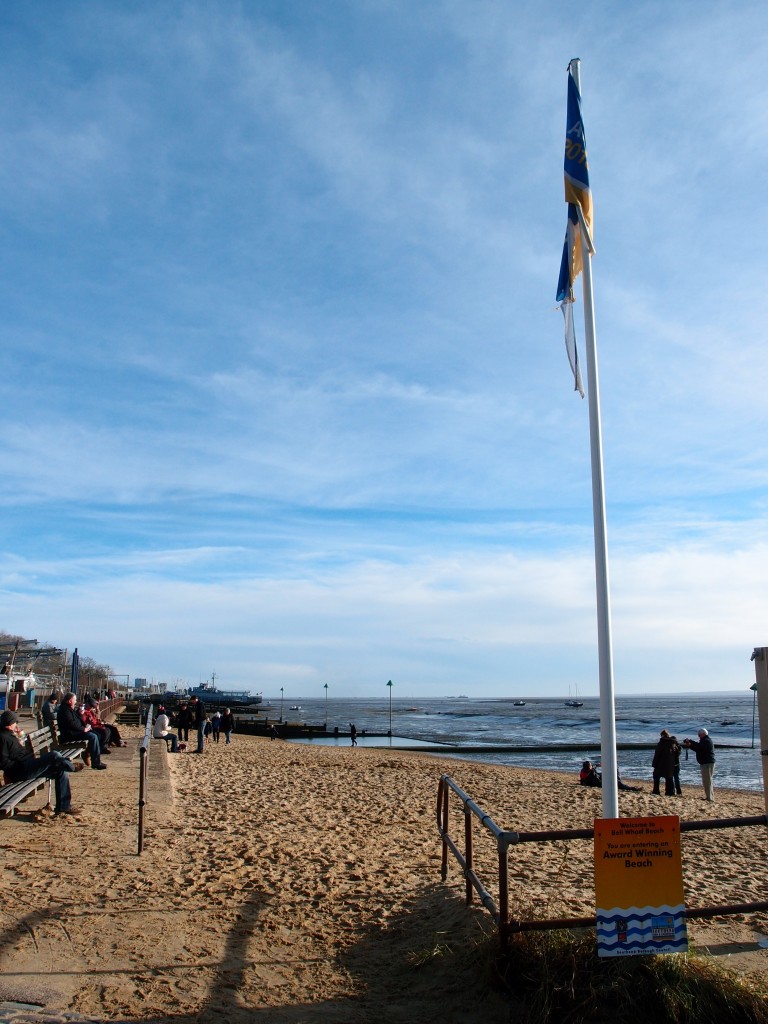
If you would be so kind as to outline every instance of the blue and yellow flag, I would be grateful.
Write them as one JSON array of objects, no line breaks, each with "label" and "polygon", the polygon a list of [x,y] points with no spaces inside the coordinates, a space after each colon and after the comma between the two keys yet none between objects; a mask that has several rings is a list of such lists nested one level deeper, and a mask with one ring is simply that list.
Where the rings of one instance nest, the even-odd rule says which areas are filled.
[{"label": "blue and yellow flag", "polygon": [[557,291],[557,298],[565,320],[565,338],[567,354],[574,375],[575,389],[584,397],[576,344],[573,316],[574,282],[583,269],[583,236],[577,209],[580,208],[587,230],[591,237],[592,227],[592,198],[589,183],[586,143],[581,111],[581,98],[573,75],[572,60],[568,69],[568,95],[564,166],[565,198],[568,203],[568,220]]}]

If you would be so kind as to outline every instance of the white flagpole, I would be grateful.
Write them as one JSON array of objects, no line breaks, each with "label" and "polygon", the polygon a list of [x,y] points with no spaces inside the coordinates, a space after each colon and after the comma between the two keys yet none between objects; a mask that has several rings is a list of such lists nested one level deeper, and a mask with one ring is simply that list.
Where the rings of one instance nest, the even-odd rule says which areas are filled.
[{"label": "white flagpole", "polygon": [[[593,244],[579,207],[577,205],[582,235],[583,292],[588,385],[595,559],[599,665],[603,818],[619,818],[613,667],[606,517],[603,469],[597,353],[591,259],[594,251]],[[580,61],[575,59],[572,63],[574,81],[581,95]]]}]

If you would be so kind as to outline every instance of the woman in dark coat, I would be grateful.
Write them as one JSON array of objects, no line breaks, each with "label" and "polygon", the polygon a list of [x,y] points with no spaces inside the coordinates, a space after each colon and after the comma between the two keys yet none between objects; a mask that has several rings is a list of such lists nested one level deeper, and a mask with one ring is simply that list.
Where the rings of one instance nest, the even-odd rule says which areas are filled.
[{"label": "woman in dark coat", "polygon": [[227,746],[231,743],[231,735],[235,725],[235,721],[230,708],[226,708],[221,717],[220,724],[221,731],[224,732]]},{"label": "woman in dark coat", "polygon": [[191,722],[191,715],[187,702],[182,702],[179,709],[176,722],[180,739],[187,743],[189,739],[189,729]]},{"label": "woman in dark coat", "polygon": [[667,729],[662,729],[660,739],[656,746],[652,763],[653,769],[653,791],[654,795],[660,795],[660,781],[663,776],[665,783],[665,796],[675,796],[674,774],[675,760],[675,745]]}]

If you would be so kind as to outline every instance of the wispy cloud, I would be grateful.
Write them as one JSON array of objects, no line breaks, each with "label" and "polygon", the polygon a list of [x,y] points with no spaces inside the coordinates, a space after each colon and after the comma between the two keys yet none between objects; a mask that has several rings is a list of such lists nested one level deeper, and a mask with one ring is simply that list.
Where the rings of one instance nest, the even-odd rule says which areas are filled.
[{"label": "wispy cloud", "polygon": [[85,649],[135,675],[195,676],[212,668],[246,685],[250,671],[312,683],[331,672],[347,688],[363,687],[387,665],[418,686],[505,693],[511,677],[563,691],[562,663],[551,653],[566,645],[574,682],[596,678],[587,407],[572,396],[553,293],[565,220],[561,171],[566,61],[582,56],[588,144],[596,206],[596,291],[617,666],[626,686],[688,684],[686,658],[694,648],[697,687],[731,683],[766,616],[755,571],[764,564],[767,415],[759,384],[765,364],[763,149],[766,135],[763,7],[686,3],[614,10],[596,1],[567,14],[560,0],[513,12],[499,0],[426,5],[369,1],[324,7],[191,3],[175,7],[44,2],[8,13],[2,24],[0,203],[6,225],[1,286],[6,412],[0,432],[5,531],[1,552],[3,627]]}]

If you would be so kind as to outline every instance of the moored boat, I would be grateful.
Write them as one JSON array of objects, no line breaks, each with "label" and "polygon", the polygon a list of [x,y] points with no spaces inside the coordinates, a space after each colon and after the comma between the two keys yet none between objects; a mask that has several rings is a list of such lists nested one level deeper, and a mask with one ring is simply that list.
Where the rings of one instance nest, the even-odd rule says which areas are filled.
[{"label": "moored boat", "polygon": [[250,691],[232,690],[220,690],[212,684],[204,683],[188,690],[188,697],[196,696],[206,704],[220,704],[237,706],[261,704],[263,700],[263,696],[261,692],[254,693]]}]

